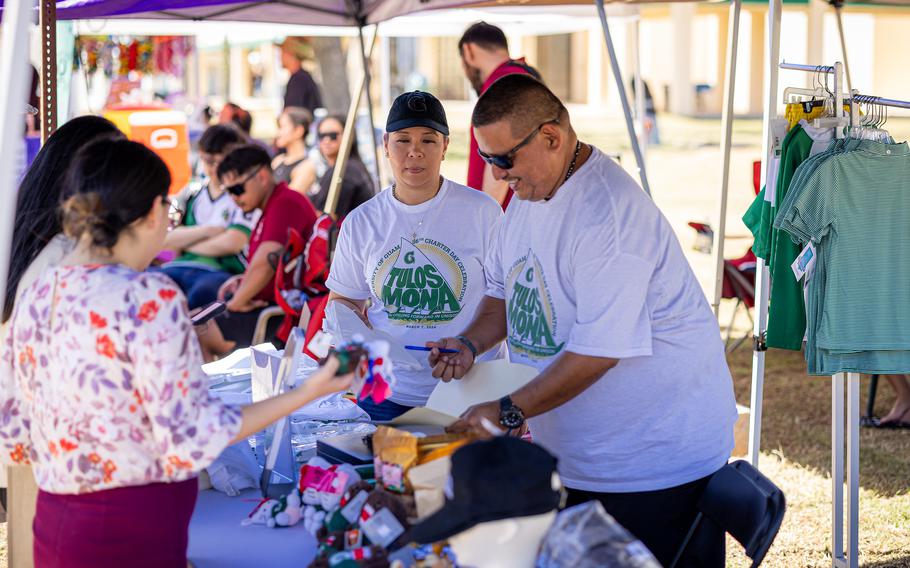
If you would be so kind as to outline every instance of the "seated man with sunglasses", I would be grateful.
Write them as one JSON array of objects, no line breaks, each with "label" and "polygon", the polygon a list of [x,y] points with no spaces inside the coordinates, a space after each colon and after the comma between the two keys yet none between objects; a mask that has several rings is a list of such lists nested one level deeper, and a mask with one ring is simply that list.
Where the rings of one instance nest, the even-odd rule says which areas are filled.
[{"label": "seated man with sunglasses", "polygon": [[[256,145],[244,145],[233,150],[219,165],[217,173],[225,190],[244,213],[261,212],[261,216],[252,233],[248,250],[249,264],[242,276],[226,283],[221,292],[227,303],[227,313],[215,320],[225,340],[232,342],[232,346],[249,346],[259,314],[264,307],[275,303],[274,284],[275,270],[269,261],[269,255],[282,249],[287,242],[290,228],[298,231],[305,240],[309,239],[317,216],[315,209],[305,197],[289,188],[286,183],[276,183],[271,168],[271,159],[266,151]],[[205,336],[217,334],[207,334],[202,337],[209,346],[221,343]],[[223,346],[213,350],[224,352]]]},{"label": "seated man with sunglasses", "polygon": [[[696,516],[698,499],[712,475],[725,465],[733,448],[733,430],[737,417],[732,382],[717,321],[667,219],[624,169],[596,148],[577,139],[566,107],[545,85],[526,75],[509,75],[495,82],[479,99],[471,117],[481,156],[490,165],[494,176],[509,183],[515,197],[498,228],[486,260],[487,291],[470,324],[457,335],[427,345],[458,350],[458,354],[442,355],[435,347],[429,357],[436,377],[446,381],[466,375],[476,355],[506,339],[511,361],[535,367],[539,376],[508,396],[471,407],[451,429],[489,436],[489,423],[519,433],[527,419],[534,440],[558,456],[560,474],[568,492],[569,506],[597,499],[616,520],[641,540],[664,566],[672,562]],[[723,530],[703,525],[680,565],[721,568],[725,563]]]},{"label": "seated man with sunglasses", "polygon": [[165,239],[165,249],[176,251],[179,255],[161,268],[186,294],[190,310],[215,302],[219,287],[233,275],[244,273],[248,261],[244,253],[252,230],[258,220],[259,212],[244,213],[224,190],[217,177],[217,169],[224,157],[233,149],[245,143],[245,136],[235,126],[219,124],[209,127],[199,139],[199,154],[206,179],[203,184],[193,184],[175,198],[180,205],[173,210],[176,214],[171,218],[175,225]]}]

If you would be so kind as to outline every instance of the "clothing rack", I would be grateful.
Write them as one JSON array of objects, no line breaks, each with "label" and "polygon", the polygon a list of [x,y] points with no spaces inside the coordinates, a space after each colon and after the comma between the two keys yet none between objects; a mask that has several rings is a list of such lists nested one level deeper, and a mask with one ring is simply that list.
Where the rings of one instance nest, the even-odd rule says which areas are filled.
[{"label": "clothing rack", "polygon": [[[834,568],[856,568],[858,564],[859,470],[860,373],[839,373],[832,376],[832,544],[832,564]],[[752,401],[749,448],[749,455],[753,465],[757,466],[760,447],[761,411],[764,374],[764,364],[769,297],[765,261],[759,257],[757,262],[756,281],[757,316],[754,321],[754,338]],[[835,127],[837,138],[845,138],[843,126],[858,124],[858,104],[865,104],[910,109],[910,102],[862,94],[854,90],[847,99],[842,92],[844,66],[838,61],[834,66],[817,66],[787,63],[780,63],[780,69],[801,71],[811,73],[833,75],[833,91],[828,95],[835,100],[833,121],[826,123]],[[844,554],[844,482],[847,486],[847,550]],[[849,114],[843,110],[844,102],[850,102],[852,108]],[[845,451],[847,461],[845,470]]]},{"label": "clothing rack", "polygon": [[910,102],[887,98],[869,95],[863,95],[854,91],[852,97],[852,101],[857,103],[868,104],[898,108],[910,109]]},{"label": "clothing rack", "polygon": [[[859,465],[860,373],[838,373],[832,377],[832,540],[831,545],[833,568],[858,568]],[[764,359],[767,348],[766,339],[769,300],[767,271],[764,259],[759,258],[756,273],[756,297],[758,301],[758,314],[754,321],[754,339],[752,397],[749,449],[749,454],[753,464],[757,466],[760,447],[761,411],[764,376]],[[781,62],[778,68],[833,76],[834,119],[826,124],[834,126],[837,138],[845,138],[843,126],[849,125],[852,121],[843,108],[845,99],[842,90],[844,66],[840,61],[831,66],[816,66]],[[844,550],[844,481],[848,487],[847,516],[847,551]],[[844,442],[845,418],[850,420],[846,435],[846,449]],[[845,448],[847,457],[847,469],[845,473]]]}]

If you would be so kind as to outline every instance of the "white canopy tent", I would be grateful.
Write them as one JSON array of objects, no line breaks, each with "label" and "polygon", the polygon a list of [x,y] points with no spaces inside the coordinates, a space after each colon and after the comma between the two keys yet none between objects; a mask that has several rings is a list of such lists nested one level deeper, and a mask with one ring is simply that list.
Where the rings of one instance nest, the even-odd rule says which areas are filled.
[{"label": "white canopy tent", "polygon": [[[339,26],[353,26],[359,29],[361,40],[363,27],[398,16],[437,9],[472,7],[589,4],[585,2],[552,0],[279,0],[226,3],[222,0],[71,0],[56,4],[42,0],[40,24],[44,35],[42,60],[43,124],[45,134],[53,130],[53,86],[55,53],[53,39],[56,8],[65,19],[96,18],[123,18],[265,22]],[[19,117],[22,111],[19,101],[25,100],[28,22],[34,5],[32,0],[7,0],[5,4],[0,59],[0,83],[9,86],[0,90],[4,127],[0,135],[0,243],[10,243],[15,206],[16,186],[13,163],[21,130]],[[726,72],[721,134],[722,176],[718,205],[718,229],[715,234],[714,252],[716,267],[713,303],[716,309],[719,303],[723,273],[723,253],[728,188],[737,48],[742,0],[731,0],[729,30],[727,35]],[[782,0],[769,0],[769,21],[766,54],[763,163],[767,161],[770,138],[769,122],[776,114],[776,103]],[[643,156],[632,122],[632,114],[610,33],[604,0],[595,0],[628,131],[644,189],[648,188]],[[755,323],[756,342],[753,375],[750,459],[757,464],[760,439],[764,354],[760,339],[766,325],[760,316]],[[834,545],[834,565],[857,566],[855,531],[851,530],[852,541],[846,559],[835,526]],[[364,89],[362,84],[353,101],[343,140],[343,153],[349,151],[353,124],[352,118]],[[761,262],[757,271],[756,296],[767,300],[767,271]],[[0,245],[0,295],[5,285],[10,250]],[[332,182],[331,202],[340,187],[343,165],[339,164]],[[364,57],[364,84],[370,79],[367,59],[372,51],[362,42]],[[906,0],[885,0],[894,4],[907,4]],[[855,513],[855,504],[851,509],[851,524]],[[636,93],[643,93],[639,83]],[[762,184],[766,173],[763,166]]]}]

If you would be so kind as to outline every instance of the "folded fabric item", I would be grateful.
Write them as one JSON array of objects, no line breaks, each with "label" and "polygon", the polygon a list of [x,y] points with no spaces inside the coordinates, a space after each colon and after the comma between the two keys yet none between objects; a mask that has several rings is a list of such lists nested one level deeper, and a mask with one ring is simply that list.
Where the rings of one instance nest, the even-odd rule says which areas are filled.
[{"label": "folded fabric item", "polygon": [[249,443],[243,440],[226,448],[219,457],[207,469],[213,488],[230,496],[234,497],[240,494],[243,490],[259,486],[260,467]]}]

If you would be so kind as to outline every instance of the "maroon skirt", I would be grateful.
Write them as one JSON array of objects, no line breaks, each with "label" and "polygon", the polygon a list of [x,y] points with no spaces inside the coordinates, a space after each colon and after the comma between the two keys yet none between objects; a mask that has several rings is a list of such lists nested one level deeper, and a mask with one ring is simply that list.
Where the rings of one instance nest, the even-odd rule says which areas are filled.
[{"label": "maroon skirt", "polygon": [[34,559],[36,568],[99,568],[128,567],[187,568],[186,556],[189,522],[193,512],[198,492],[198,481],[194,479],[176,483],[162,483],[114,489],[79,495],[61,495],[39,491],[36,516],[34,522]]}]

